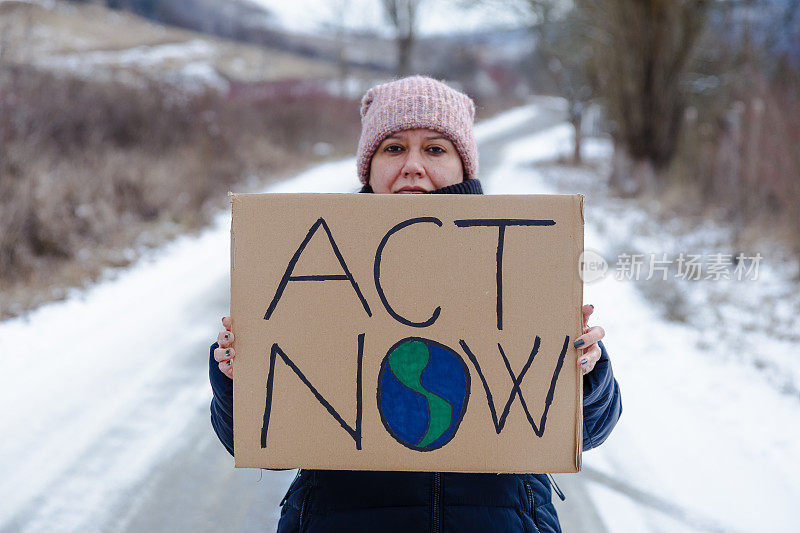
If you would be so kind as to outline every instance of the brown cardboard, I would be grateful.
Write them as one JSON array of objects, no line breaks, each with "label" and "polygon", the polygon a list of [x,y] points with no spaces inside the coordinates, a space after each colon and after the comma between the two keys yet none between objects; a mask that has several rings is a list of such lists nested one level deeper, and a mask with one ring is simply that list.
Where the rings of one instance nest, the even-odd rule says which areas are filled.
[{"label": "brown cardboard", "polygon": [[[577,263],[583,247],[583,195],[382,195],[346,194],[232,194],[231,265],[231,308],[236,356],[234,367],[234,438],[236,467],[485,472],[575,472],[581,469],[581,377],[572,343],[582,330],[582,286]],[[500,352],[501,346],[514,377],[520,376],[539,337],[538,350],[518,386],[540,435],[536,434],[516,393],[505,418],[501,418],[514,384]],[[505,422],[499,434],[486,395],[484,380],[491,393],[496,417]],[[553,394],[542,432],[539,427],[550,389]],[[502,303],[498,309],[498,256],[501,260]],[[409,336],[427,341],[408,341],[389,357],[391,347]],[[326,233],[327,228],[348,271],[345,271]],[[336,276],[316,280],[309,276]]]}]

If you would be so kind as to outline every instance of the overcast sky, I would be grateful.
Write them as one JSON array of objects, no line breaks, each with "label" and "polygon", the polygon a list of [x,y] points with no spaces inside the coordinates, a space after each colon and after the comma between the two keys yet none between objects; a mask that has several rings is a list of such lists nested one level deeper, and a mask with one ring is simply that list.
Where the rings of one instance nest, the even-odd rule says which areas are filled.
[{"label": "overcast sky", "polygon": [[[283,0],[249,0],[272,10],[281,25],[294,31],[311,32],[318,31],[326,25],[341,24],[350,29],[357,30],[370,29],[387,35],[391,34],[391,30],[384,17],[380,0],[294,0],[290,2]],[[512,4],[514,0],[507,2],[494,1],[472,2],[465,0],[420,0],[418,19],[418,32],[422,35],[456,32],[498,27],[514,27],[520,25],[520,12],[502,4]],[[463,7],[471,3],[476,4],[471,7]]]}]

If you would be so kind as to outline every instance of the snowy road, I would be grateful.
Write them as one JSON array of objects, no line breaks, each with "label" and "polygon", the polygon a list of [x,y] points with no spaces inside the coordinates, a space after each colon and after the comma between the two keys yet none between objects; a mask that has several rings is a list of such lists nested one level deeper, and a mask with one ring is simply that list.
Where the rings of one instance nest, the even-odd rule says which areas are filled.
[{"label": "snowy road", "polygon": [[[0,323],[0,359],[8,375],[0,393],[0,417],[5,437],[0,442],[1,531],[248,531],[273,529],[279,510],[277,504],[294,473],[232,469],[232,460],[213,434],[208,419],[207,352],[229,307],[229,212],[225,212],[199,237],[183,237],[87,291],[74,293],[67,301],[46,305],[25,318]],[[585,287],[585,301],[597,306],[591,322],[605,326],[606,344],[623,392],[624,417],[606,444],[584,455],[584,474],[555,476],[567,495],[567,504],[557,503],[565,531],[797,531],[799,522],[791,512],[800,492],[798,398],[780,392],[742,363],[717,357],[717,349],[703,348],[697,330],[665,321],[631,283],[608,278]],[[541,99],[537,104],[516,110],[477,126],[486,193],[586,192],[594,175],[576,172],[557,180],[531,165],[571,151],[562,105],[557,100]],[[609,254],[616,236],[628,219],[598,192],[586,195],[586,246]],[[355,163],[351,159],[322,165],[269,189],[273,191],[353,191]],[[585,149],[595,158],[608,158],[608,143],[588,142]]]},{"label": "snowy road", "polygon": [[[231,458],[218,442],[208,422],[207,353],[223,315],[229,313],[229,212],[222,212],[210,228],[198,237],[183,237],[87,291],[76,292],[66,301],[47,305],[26,317],[0,323],[0,362],[15,369],[0,391],[0,417],[6,436],[0,444],[0,491],[5,503],[0,508],[0,531],[246,531],[270,529],[280,508],[276,507],[294,472],[263,473],[252,470],[233,470]],[[549,105],[517,110],[477,129],[488,157],[500,140],[517,131],[529,132],[556,124],[563,114]],[[350,159],[317,167],[275,187],[275,191],[345,191],[354,189],[354,161]]]}]

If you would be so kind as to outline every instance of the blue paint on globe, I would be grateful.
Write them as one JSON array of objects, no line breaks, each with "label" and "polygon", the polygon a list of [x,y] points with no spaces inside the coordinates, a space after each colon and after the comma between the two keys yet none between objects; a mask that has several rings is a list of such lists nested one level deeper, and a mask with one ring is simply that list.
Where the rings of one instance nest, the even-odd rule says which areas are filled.
[{"label": "blue paint on globe", "polygon": [[[455,353],[438,345],[429,345],[431,357],[427,367],[423,372],[421,382],[426,389],[448,401],[453,407],[453,414],[461,413],[465,409],[468,396],[469,381],[469,374],[466,366],[460,357]],[[457,425],[451,423],[446,432],[429,446],[432,450],[440,447],[449,441],[454,435]]]},{"label": "blue paint on globe", "polygon": [[402,385],[390,370],[384,374],[381,384],[381,411],[385,419],[392,421],[392,426],[397,438],[408,443],[419,442],[425,433],[429,423],[428,418],[427,403],[424,396]]},{"label": "blue paint on globe", "polygon": [[[386,429],[398,442],[416,451],[431,451],[444,446],[454,437],[466,410],[470,389],[470,374],[462,357],[449,347],[432,340],[415,337],[409,337],[398,342],[389,349],[382,362],[378,379],[377,399],[381,418]],[[408,363],[403,369],[398,366],[398,361]],[[404,353],[405,359],[397,359],[397,353]],[[395,357],[390,365],[390,358],[394,351]],[[393,369],[402,372],[398,378]],[[443,413],[449,413],[449,418],[443,418]],[[419,381],[415,383],[413,377],[418,377]]]}]

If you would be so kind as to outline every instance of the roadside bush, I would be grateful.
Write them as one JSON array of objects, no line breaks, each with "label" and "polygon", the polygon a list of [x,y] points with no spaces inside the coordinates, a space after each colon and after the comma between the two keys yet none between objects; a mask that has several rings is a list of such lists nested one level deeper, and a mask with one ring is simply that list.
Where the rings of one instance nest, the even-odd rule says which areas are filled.
[{"label": "roadside bush", "polygon": [[332,154],[353,152],[360,127],[357,103],[321,92],[292,96],[291,92],[253,99],[213,93],[185,94],[169,86],[151,82],[138,86],[61,77],[14,65],[0,70],[0,279],[4,289],[0,304],[0,316],[8,316],[14,285],[49,285],[67,263],[82,263],[90,275],[107,263],[108,251],[133,246],[144,229],[157,233],[159,227],[194,229],[206,224],[213,208],[227,205],[226,192],[243,183],[265,183],[278,176],[320,158],[312,148],[319,142],[327,143]]}]

